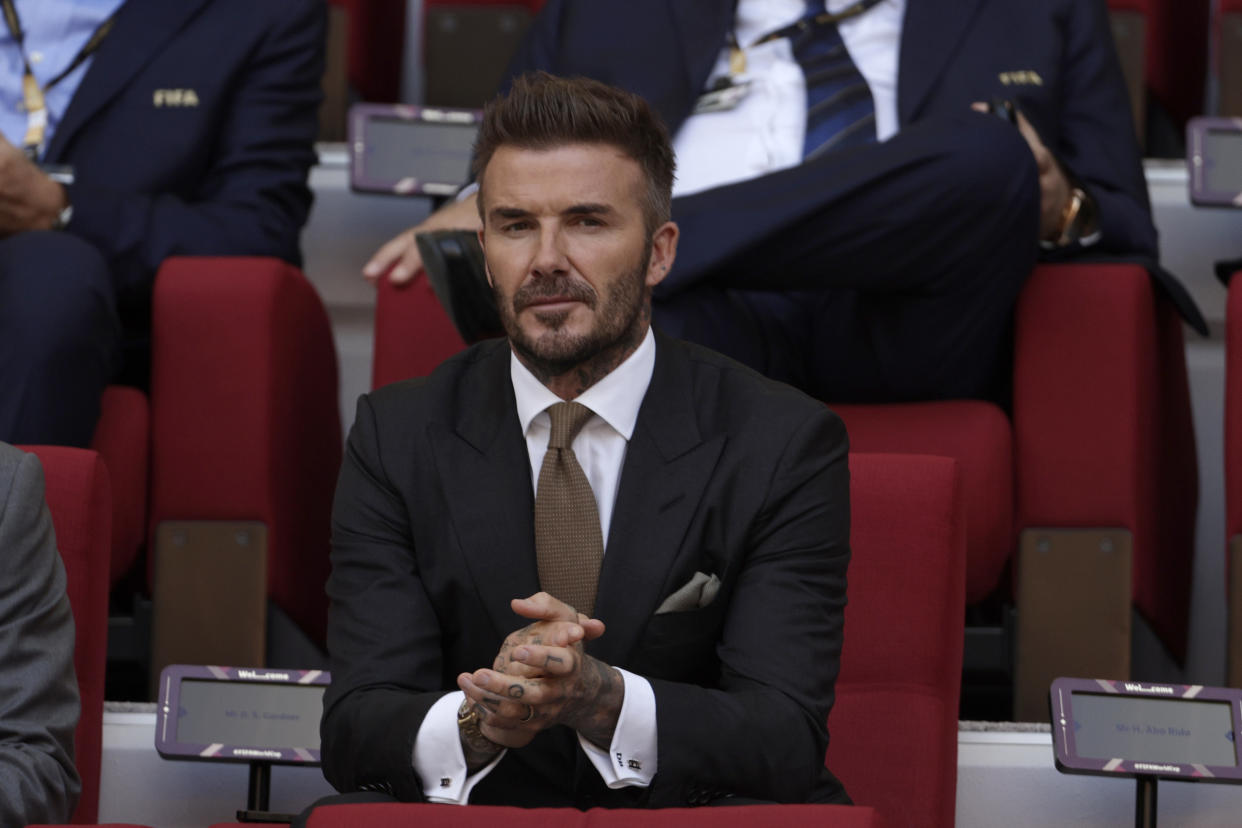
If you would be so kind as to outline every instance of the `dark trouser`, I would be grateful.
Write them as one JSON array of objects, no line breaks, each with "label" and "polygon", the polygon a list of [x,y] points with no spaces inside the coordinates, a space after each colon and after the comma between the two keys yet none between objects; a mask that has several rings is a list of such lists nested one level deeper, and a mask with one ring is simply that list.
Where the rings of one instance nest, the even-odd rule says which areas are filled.
[{"label": "dark trouser", "polygon": [[0,241],[0,440],[18,443],[42,443],[87,446],[99,415],[101,392],[116,370],[120,337],[115,291],[105,260],[92,245],[67,233],[24,232]]},{"label": "dark trouser", "polygon": [[703,344],[827,400],[857,402],[992,396],[1009,357],[1012,308],[1038,254],[1039,184],[1032,153],[1016,129],[998,119],[967,111],[960,117],[912,124],[884,143],[830,153],[811,162],[758,178],[673,200],[673,217],[682,230],[678,254],[671,275],[655,290],[654,321],[664,332]]}]

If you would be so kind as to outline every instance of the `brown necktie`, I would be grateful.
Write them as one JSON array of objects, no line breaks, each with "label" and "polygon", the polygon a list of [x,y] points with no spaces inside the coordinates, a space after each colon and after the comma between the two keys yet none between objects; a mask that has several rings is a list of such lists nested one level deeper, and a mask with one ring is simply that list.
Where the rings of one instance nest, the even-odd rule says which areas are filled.
[{"label": "brown necktie", "polygon": [[594,412],[580,404],[571,402],[562,402],[550,406],[551,433],[539,477],[535,506],[535,534],[539,580],[542,589],[588,616],[593,612],[603,548],[602,532],[596,502],[590,485],[571,447],[571,442]]}]

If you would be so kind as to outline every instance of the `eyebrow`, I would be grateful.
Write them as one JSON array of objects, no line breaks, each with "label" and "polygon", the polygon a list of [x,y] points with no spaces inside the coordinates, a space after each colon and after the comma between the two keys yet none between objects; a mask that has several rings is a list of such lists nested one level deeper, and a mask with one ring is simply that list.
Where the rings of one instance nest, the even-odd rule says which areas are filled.
[{"label": "eyebrow", "polygon": [[566,215],[586,215],[609,214],[614,212],[613,208],[608,205],[600,203],[586,203],[571,206],[562,212]]},{"label": "eyebrow", "polygon": [[[615,213],[614,207],[601,203],[584,203],[573,205],[562,211],[562,215],[572,216],[589,215],[607,215]],[[505,220],[525,218],[534,215],[531,211],[515,207],[498,206],[489,211],[489,218]]]},{"label": "eyebrow", "polygon": [[529,211],[518,208],[501,206],[494,208],[489,212],[489,216],[493,218],[506,219],[513,219],[526,217],[532,215]]}]

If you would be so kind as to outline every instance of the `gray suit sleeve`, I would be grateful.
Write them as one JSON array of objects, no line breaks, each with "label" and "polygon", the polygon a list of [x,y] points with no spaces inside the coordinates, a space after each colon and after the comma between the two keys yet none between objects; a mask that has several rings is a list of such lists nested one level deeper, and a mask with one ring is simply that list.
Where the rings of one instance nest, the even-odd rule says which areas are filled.
[{"label": "gray suit sleeve", "polygon": [[80,793],[80,782],[73,760],[74,733],[80,710],[74,666],[74,625],[66,590],[66,575],[56,544],[50,514],[44,500],[43,474],[37,458],[0,443],[0,825],[67,822]]}]

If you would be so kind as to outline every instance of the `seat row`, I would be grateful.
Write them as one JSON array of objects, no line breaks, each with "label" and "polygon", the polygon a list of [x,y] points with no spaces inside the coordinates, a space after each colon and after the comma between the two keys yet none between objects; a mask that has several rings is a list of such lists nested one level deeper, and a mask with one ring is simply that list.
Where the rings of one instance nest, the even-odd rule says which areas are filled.
[{"label": "seat row", "polygon": [[[847,639],[829,727],[832,739],[825,759],[863,809],[793,807],[772,824],[875,825],[875,809],[891,825],[952,826],[954,817],[957,763],[957,709],[962,653],[964,566],[963,503],[957,462],[943,457],[853,454],[850,459],[852,514],[850,597],[845,616]],[[84,789],[74,822],[93,823],[98,816],[106,613],[107,536],[111,518],[109,477],[98,454],[89,450],[35,446],[45,470],[47,496],[68,578],[68,588],[78,634],[75,663],[82,699],[82,713],[76,736],[76,759]],[[314,825],[397,824],[403,812],[364,808],[344,821],[323,818]],[[547,817],[553,824],[607,826],[620,817],[563,811]],[[487,817],[476,812],[432,807],[428,814],[458,813],[432,825],[482,824]],[[675,813],[642,819],[649,824],[674,824]]]}]

